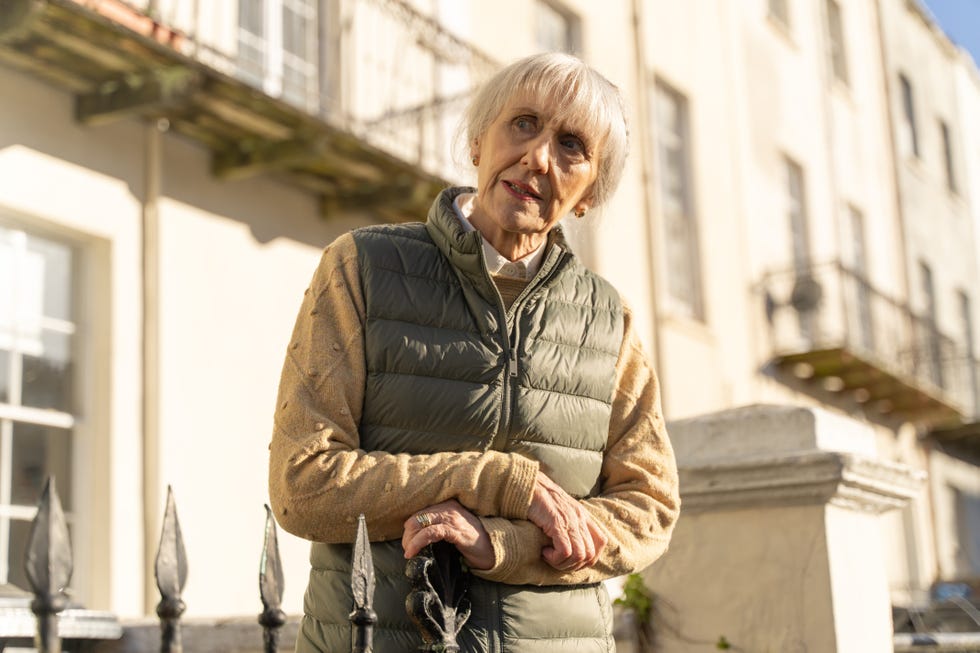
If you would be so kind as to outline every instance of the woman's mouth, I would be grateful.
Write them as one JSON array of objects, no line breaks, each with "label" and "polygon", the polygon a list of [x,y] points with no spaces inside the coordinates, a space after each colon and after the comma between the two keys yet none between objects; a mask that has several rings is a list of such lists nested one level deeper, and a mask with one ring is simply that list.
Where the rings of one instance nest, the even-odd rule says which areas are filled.
[{"label": "woman's mouth", "polygon": [[540,200],[543,198],[529,186],[520,182],[504,180],[501,183],[508,192],[517,197],[523,200]]}]

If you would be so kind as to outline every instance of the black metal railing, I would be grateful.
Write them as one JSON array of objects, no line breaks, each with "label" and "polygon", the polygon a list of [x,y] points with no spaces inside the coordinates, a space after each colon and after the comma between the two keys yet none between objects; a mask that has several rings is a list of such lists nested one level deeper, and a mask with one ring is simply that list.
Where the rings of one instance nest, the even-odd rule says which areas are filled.
[{"label": "black metal railing", "polygon": [[965,419],[975,416],[978,404],[977,365],[963,340],[954,339],[942,331],[934,318],[918,314],[907,304],[894,299],[887,291],[873,285],[865,278],[839,261],[766,275],[762,285],[771,354],[777,358],[809,351],[817,352],[839,348],[949,404]]},{"label": "black metal railing", "polygon": [[[45,483],[31,528],[25,559],[27,577],[35,598],[31,605],[37,624],[35,647],[39,653],[61,653],[62,642],[58,632],[58,615],[68,604],[67,595],[73,564],[68,528],[53,478],[49,477]],[[469,616],[466,598],[467,578],[454,547],[444,542],[426,548],[406,564],[406,574],[412,583],[412,591],[406,599],[406,611],[419,628],[422,641],[419,651],[459,651],[455,638]],[[155,565],[155,576],[161,599],[156,610],[161,623],[160,653],[183,653],[180,620],[187,607],[181,597],[188,575],[188,562],[172,489],[168,487],[166,506]],[[278,650],[279,633],[286,620],[281,604],[284,588],[283,569],[279,552],[276,524],[270,509],[266,506],[265,532],[259,572],[259,590],[263,609],[257,619],[263,630],[263,652],[274,653]],[[352,653],[371,653],[373,628],[379,618],[373,610],[374,570],[365,518],[360,516],[353,551],[351,584],[355,602],[350,617],[352,625]]]}]

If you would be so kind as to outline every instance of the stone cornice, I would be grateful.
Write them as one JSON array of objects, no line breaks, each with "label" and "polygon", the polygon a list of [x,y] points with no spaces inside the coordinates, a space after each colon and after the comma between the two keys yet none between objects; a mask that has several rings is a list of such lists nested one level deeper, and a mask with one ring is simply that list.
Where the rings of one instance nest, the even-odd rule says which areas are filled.
[{"label": "stone cornice", "polygon": [[917,494],[925,478],[925,473],[899,464],[875,460],[864,456],[830,451],[807,451],[801,452],[689,466],[681,465],[679,472],[682,503],[685,511],[707,511],[781,505],[821,505],[830,504],[857,511],[877,513],[900,507]]}]

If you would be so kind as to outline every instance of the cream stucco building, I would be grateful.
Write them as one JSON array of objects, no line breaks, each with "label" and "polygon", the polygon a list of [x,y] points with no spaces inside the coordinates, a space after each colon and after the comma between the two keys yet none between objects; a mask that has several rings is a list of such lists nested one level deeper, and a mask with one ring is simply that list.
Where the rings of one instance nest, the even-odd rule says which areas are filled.
[{"label": "cream stucco building", "polygon": [[[980,579],[980,479],[977,428],[978,257],[980,238],[980,72],[945,38],[916,0],[623,0],[598,3],[581,0],[132,0],[1,0],[0,5],[0,534],[0,581],[24,586],[21,558],[34,499],[45,474],[56,474],[71,519],[76,570],[72,586],[81,603],[131,618],[151,614],[158,599],[151,572],[168,484],[173,487],[190,560],[187,616],[249,615],[259,610],[255,578],[261,544],[267,449],[279,370],[299,301],[324,245],[350,228],[382,221],[418,219],[441,183],[467,181],[467,167],[452,156],[457,121],[468,90],[498,65],[536,51],[559,48],[577,53],[620,86],[629,99],[633,150],[621,188],[598,222],[574,233],[584,260],[615,283],[636,310],[646,345],[663,378],[665,415],[672,421],[758,403],[816,407],[861,423],[879,457],[929,473],[928,489],[879,521],[890,600],[898,607],[922,605],[935,582]],[[282,533],[287,613],[301,612],[307,543]]]}]

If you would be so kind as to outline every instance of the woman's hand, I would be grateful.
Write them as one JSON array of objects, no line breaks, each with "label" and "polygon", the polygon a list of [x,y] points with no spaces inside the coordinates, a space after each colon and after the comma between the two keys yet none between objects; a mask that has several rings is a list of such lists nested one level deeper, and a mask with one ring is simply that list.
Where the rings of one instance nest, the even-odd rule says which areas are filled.
[{"label": "woman's hand", "polygon": [[[493,568],[495,560],[494,551],[488,535],[479,519],[455,500],[450,500],[429,507],[412,516],[405,522],[402,543],[406,559],[415,556],[423,547],[438,541],[447,541],[455,546],[471,569],[482,570]],[[416,515],[425,515],[428,524],[423,527]]]},{"label": "woman's hand", "polygon": [[544,474],[538,471],[533,496],[527,518],[540,528],[553,543],[542,550],[542,558],[554,568],[563,571],[575,571],[594,564],[607,542],[605,535],[598,529],[580,503]]}]

